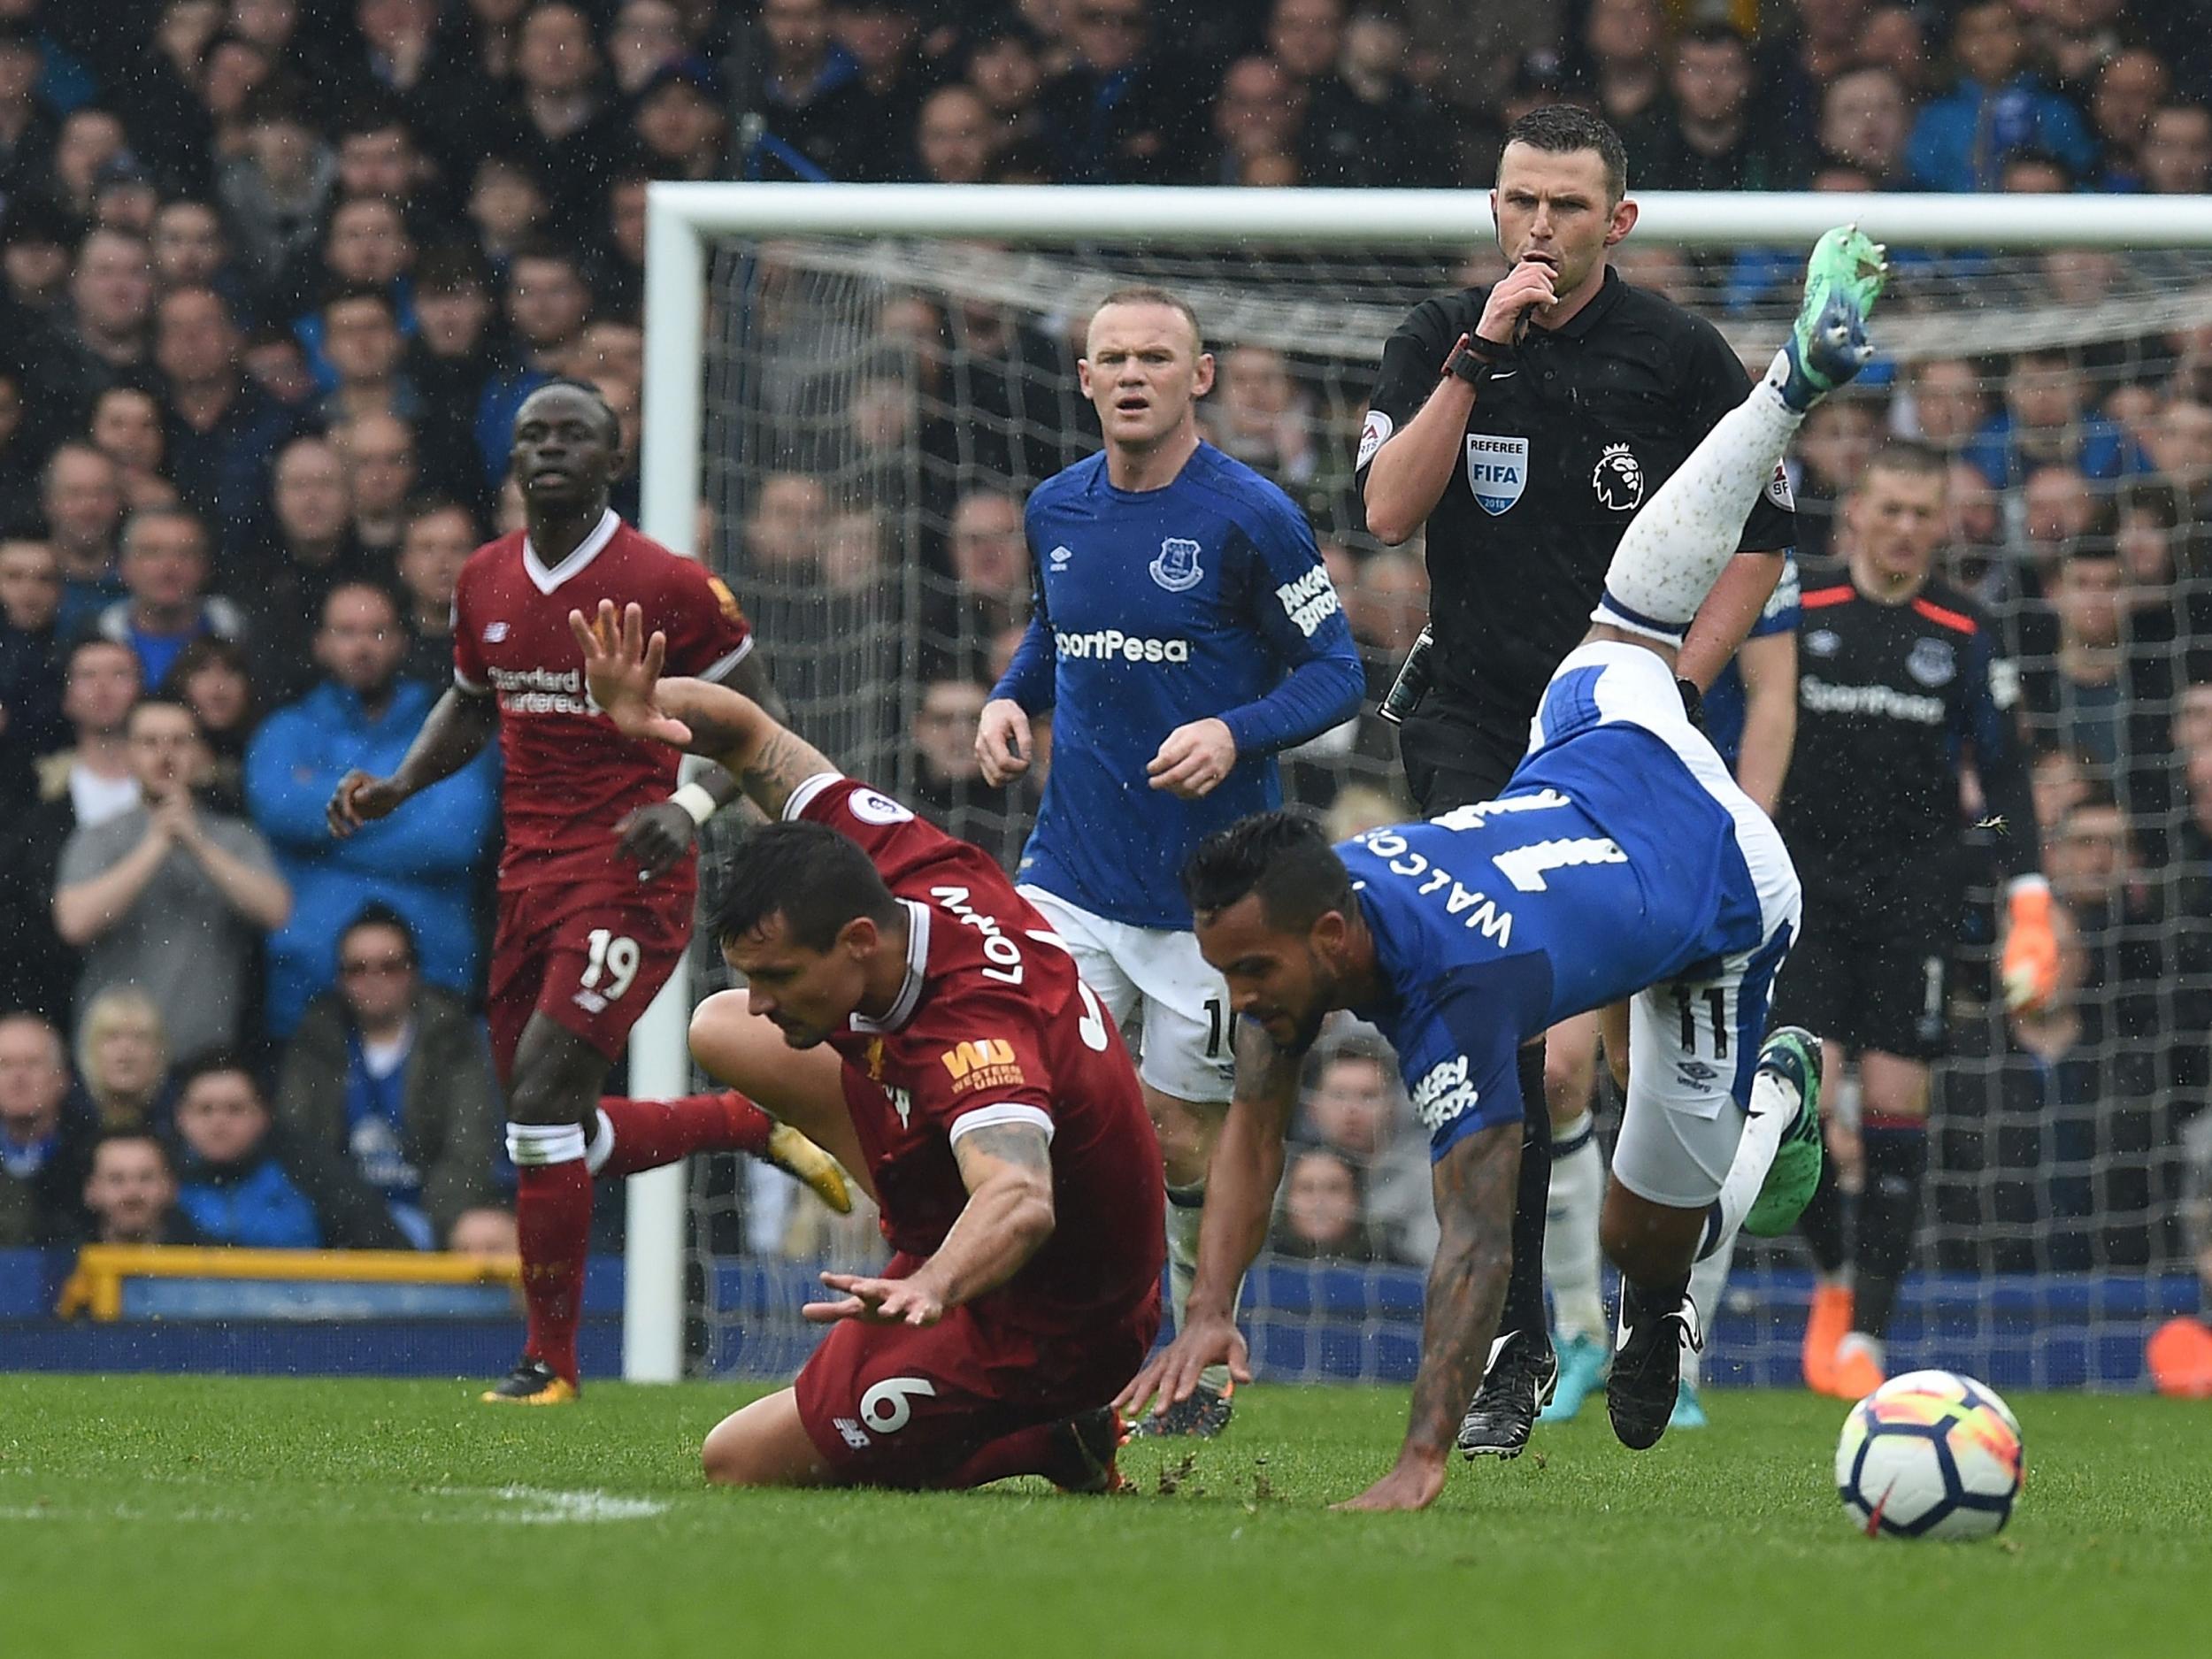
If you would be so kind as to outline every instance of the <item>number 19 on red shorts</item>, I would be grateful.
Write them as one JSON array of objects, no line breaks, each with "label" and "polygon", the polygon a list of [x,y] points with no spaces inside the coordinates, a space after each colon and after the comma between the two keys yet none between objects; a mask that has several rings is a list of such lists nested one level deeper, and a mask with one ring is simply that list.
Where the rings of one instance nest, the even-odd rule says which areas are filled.
[{"label": "number 19 on red shorts", "polygon": [[528,1018],[540,1011],[611,1058],[621,1051],[630,1030],[680,962],[688,937],[695,889],[690,882],[635,883],[627,890],[551,884],[501,893],[488,990],[488,1011],[496,1063],[504,1079]]}]

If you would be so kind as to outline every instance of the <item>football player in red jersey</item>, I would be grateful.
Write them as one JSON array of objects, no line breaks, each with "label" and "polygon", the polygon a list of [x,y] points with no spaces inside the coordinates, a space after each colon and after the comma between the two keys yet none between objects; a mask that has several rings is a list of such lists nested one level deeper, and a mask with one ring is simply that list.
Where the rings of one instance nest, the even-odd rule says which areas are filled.
[{"label": "football player in red jersey", "polygon": [[493,1402],[563,1404],[578,1395],[577,1331],[595,1173],[632,1174],[706,1149],[741,1149],[785,1167],[840,1210],[850,1207],[841,1175],[818,1146],[728,1092],[656,1102],[600,1095],[631,1027],[682,957],[695,897],[695,829],[738,790],[718,772],[679,787],[679,758],[664,747],[624,737],[588,703],[568,610],[609,599],[639,605],[666,630],[673,658],[689,670],[768,696],[746,623],[729,590],[698,565],[635,533],[608,505],[621,442],[616,416],[592,387],[557,380],[531,394],[518,414],[511,462],[526,504],[526,529],[478,549],[460,572],[455,599],[455,678],[392,777],[349,772],[329,803],[332,833],[351,836],[467,763],[497,729],[505,768],[498,918],[487,989],[495,1061],[509,1102],[508,1147],[518,1174],[518,1221],[528,1325],[522,1361],[483,1398]]},{"label": "football player in red jersey", "polygon": [[710,1071],[836,1152],[878,1199],[895,1256],[879,1277],[824,1273],[829,1294],[803,1311],[833,1329],[790,1388],[744,1407],[712,1430],[702,1453],[709,1479],[726,1484],[965,1487],[1031,1472],[1072,1490],[1111,1489],[1118,1426],[1110,1402],[1141,1363],[1157,1331],[1164,1243],[1158,1148],[1126,1048],[1064,947],[988,856],[931,827],[898,803],[839,774],[830,762],[740,694],[692,680],[657,681],[667,643],[645,633],[641,611],[602,601],[595,625],[572,615],[592,695],[624,734],[681,746],[718,760],[774,823],[749,839],[713,926],[726,957],[749,983],[703,1002],[692,1020],[693,1055]]}]

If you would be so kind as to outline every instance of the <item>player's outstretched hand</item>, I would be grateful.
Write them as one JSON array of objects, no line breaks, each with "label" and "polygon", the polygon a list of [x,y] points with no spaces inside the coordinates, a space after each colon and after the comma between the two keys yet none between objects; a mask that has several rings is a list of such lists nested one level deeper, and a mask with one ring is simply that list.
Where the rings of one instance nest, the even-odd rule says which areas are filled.
[{"label": "player's outstretched hand", "polygon": [[846,1318],[870,1324],[926,1327],[938,1323],[947,1311],[942,1299],[914,1279],[878,1279],[824,1271],[819,1276],[826,1287],[844,1294],[835,1300],[806,1303],[801,1310],[804,1317],[817,1324],[831,1324]]},{"label": "player's outstretched hand", "polygon": [[385,818],[404,802],[405,795],[391,779],[375,777],[357,768],[348,772],[340,780],[326,807],[326,825],[334,839],[347,839],[365,824]]},{"label": "player's outstretched hand", "polygon": [[569,625],[581,649],[589,692],[595,703],[625,736],[683,749],[692,741],[689,726],[664,714],[655,701],[654,691],[665,662],[666,637],[657,630],[646,638],[641,607],[632,602],[618,618],[612,600],[601,599],[595,618],[588,621],[579,610],[569,612]]},{"label": "player's outstretched hand", "polygon": [[1169,733],[1148,768],[1151,788],[1167,790],[1183,799],[1202,799],[1227,777],[1238,757],[1234,740],[1226,724],[1217,718],[1208,718],[1182,726]]},{"label": "player's outstretched hand", "polygon": [[1440,1493],[1445,1483],[1446,1467],[1444,1458],[1409,1457],[1402,1455],[1393,1469],[1360,1495],[1332,1506],[1334,1510],[1350,1512],[1384,1512],[1423,1509],[1429,1506]]},{"label": "player's outstretched hand", "polygon": [[1028,716],[1017,702],[1008,697],[988,701],[979,718],[975,751],[987,783],[995,788],[1028,772],[1033,741]]},{"label": "player's outstretched hand", "polygon": [[1249,1384],[1253,1379],[1246,1340],[1228,1316],[1200,1316],[1191,1317],[1187,1326],[1168,1348],[1151,1357],[1113,1402],[1116,1410],[1131,1420],[1141,1413],[1148,1400],[1156,1417],[1193,1394],[1208,1366],[1225,1363],[1235,1383]]}]

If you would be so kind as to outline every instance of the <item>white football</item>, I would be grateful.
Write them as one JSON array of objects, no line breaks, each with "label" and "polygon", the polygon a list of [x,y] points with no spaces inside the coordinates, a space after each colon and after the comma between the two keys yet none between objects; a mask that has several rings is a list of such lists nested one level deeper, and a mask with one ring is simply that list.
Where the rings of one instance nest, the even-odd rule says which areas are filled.
[{"label": "white football", "polygon": [[1845,1421],[1836,1455],[1836,1483],[1847,1516],[1866,1536],[1966,1540],[1993,1535],[2008,1520],[2024,1475],[2024,1441],[2017,1419],[1993,1389],[1955,1373],[1925,1369],[1894,1377],[1855,1405]]}]

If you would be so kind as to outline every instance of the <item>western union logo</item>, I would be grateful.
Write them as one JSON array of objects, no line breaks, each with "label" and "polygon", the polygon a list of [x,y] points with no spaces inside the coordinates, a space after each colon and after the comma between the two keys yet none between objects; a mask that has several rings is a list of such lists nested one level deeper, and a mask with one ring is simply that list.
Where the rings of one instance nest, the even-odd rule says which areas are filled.
[{"label": "western union logo", "polygon": [[987,1039],[975,1041],[962,1041],[941,1056],[955,1084],[964,1082],[972,1073],[987,1069],[1017,1066],[1016,1055],[1010,1042],[1000,1039]]}]

